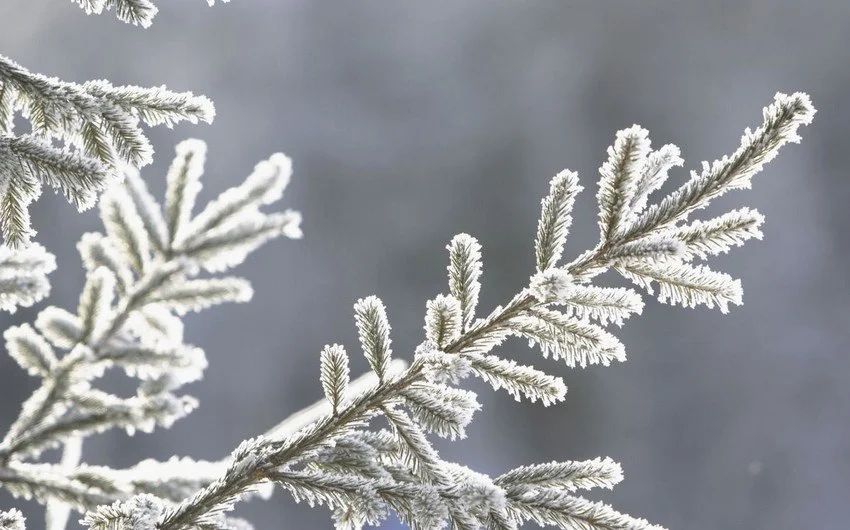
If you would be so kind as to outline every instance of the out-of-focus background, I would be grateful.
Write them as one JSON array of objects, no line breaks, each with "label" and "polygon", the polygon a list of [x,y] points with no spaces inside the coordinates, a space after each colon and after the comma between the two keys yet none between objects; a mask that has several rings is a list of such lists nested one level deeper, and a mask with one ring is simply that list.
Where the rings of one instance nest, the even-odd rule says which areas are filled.
[{"label": "out-of-focus background", "polygon": [[[579,171],[586,189],[576,205],[568,259],[596,243],[595,182],[615,131],[637,122],[650,130],[656,145],[678,143],[690,169],[734,150],[745,126],[756,126],[775,91],[808,91],[819,111],[801,146],[791,145],[755,179],[755,188],[716,200],[712,214],[747,204],[766,214],[765,238],[714,261],[712,267],[744,279],[745,304],[729,313],[666,307],[648,298],[645,312],[616,331],[629,350],[627,364],[573,371],[541,358],[517,340],[506,345],[507,354],[565,376],[570,389],[566,403],[544,409],[477,386],[484,404],[464,441],[441,445],[441,454],[492,474],[530,462],[610,456],[622,463],[627,478],[613,491],[591,495],[672,529],[763,528],[845,529],[850,515],[850,357],[848,350],[850,284],[848,124],[850,120],[850,2],[835,0],[645,0],[641,2],[583,1],[434,0],[429,2],[242,0],[208,9],[203,1],[159,1],[161,11],[150,30],[126,26],[110,15],[88,17],[68,0],[3,0],[0,4],[0,52],[35,71],[74,81],[105,77],[117,84],[160,85],[209,95],[217,107],[215,124],[151,130],[157,162],[143,172],[154,192],[161,194],[174,143],[189,136],[205,139],[210,147],[202,202],[243,179],[257,161],[280,149],[295,159],[295,175],[284,204],[303,211],[305,240],[272,242],[237,270],[258,286],[252,303],[209,310],[186,318],[188,340],[205,348],[211,363],[204,381],[190,387],[202,407],[169,430],[131,437],[115,432],[90,438],[84,447],[87,462],[120,466],[175,454],[214,459],[320,397],[317,354],[325,343],[340,342],[357,352],[351,305],[360,297],[376,293],[388,304],[397,356],[408,358],[421,338],[425,299],[445,290],[446,244],[457,231],[472,233],[484,244],[483,312],[520,290],[532,270],[535,220],[550,177],[564,167]],[[84,278],[74,244],[83,232],[100,229],[97,213],[76,214],[62,199],[48,193],[33,210],[39,240],[59,256],[49,303],[73,309]],[[327,511],[296,505],[280,491],[269,502],[253,501],[237,509],[261,529],[331,528]],[[0,424],[9,425],[36,383],[6,358],[0,360]],[[23,506],[33,529],[43,524],[39,507],[3,494],[0,507]],[[33,319],[38,308],[0,317],[0,327]],[[626,283],[611,274],[602,277],[611,285]],[[678,185],[688,174],[681,169],[671,178]],[[359,357],[352,368],[358,373],[367,367]]]}]

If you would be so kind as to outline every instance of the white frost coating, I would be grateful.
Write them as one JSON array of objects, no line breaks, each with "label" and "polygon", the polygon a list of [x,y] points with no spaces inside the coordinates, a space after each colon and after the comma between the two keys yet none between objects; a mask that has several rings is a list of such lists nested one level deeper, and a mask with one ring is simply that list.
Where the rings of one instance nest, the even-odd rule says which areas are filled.
[{"label": "white frost coating", "polygon": [[283,214],[286,220],[283,224],[283,235],[291,239],[301,239],[303,236],[303,232],[301,228],[302,216],[300,212],[287,209]]},{"label": "white frost coating", "polygon": [[447,473],[454,479],[455,488],[459,497],[458,502],[464,509],[477,516],[486,518],[491,513],[505,513],[507,506],[506,498],[504,490],[494,483],[489,476],[474,471],[465,466],[453,463],[445,463]]},{"label": "white frost coating", "polygon": [[22,513],[18,510],[14,508],[8,511],[4,511],[0,512],[0,530],[25,530],[25,519]]},{"label": "white frost coating", "polygon": [[100,267],[89,275],[79,301],[78,312],[82,329],[81,338],[95,344],[99,342],[102,335],[111,324],[113,316],[112,303],[114,297],[116,281],[114,275],[105,267]]},{"label": "white frost coating", "polygon": [[415,359],[424,365],[426,378],[431,381],[456,384],[470,375],[472,366],[470,361],[466,356],[455,354],[448,354],[437,349],[435,344],[426,341],[417,347],[415,355]]},{"label": "white frost coating", "polygon": [[623,479],[623,474],[621,466],[608,457],[582,461],[552,462],[518,467],[496,478],[495,483],[513,492],[524,493],[542,489],[559,489],[568,492],[573,492],[580,489],[590,489],[598,487],[607,489],[611,489]]},{"label": "white frost coating", "polygon": [[652,295],[652,281],[658,284],[658,299],[662,302],[685,307],[695,307],[701,304],[710,308],[716,306],[725,314],[729,311],[729,303],[741,306],[743,293],[741,282],[724,273],[714,272],[704,265],[692,266],[684,263],[658,264],[640,263],[642,264],[629,264],[617,269],[622,274],[644,288]]},{"label": "white frost coating", "polygon": [[467,234],[462,233],[453,237],[451,241],[446,247],[449,252],[450,261],[448,267],[450,293],[460,302],[463,319],[463,329],[466,330],[474,321],[481,286],[480,279],[482,273],[481,254],[481,246],[475,238]]},{"label": "white frost coating", "polygon": [[229,189],[222,193],[194,218],[176,244],[190,246],[195,240],[211,230],[237,224],[246,217],[258,211],[259,207],[278,201],[282,198],[284,190],[290,181],[292,173],[292,162],[285,154],[277,153],[265,161],[259,162],[243,184]]},{"label": "white frost coating", "polygon": [[203,173],[207,149],[206,145],[203,141],[195,139],[189,139],[181,142],[175,147],[176,156],[169,169],[166,179],[167,185],[165,205],[165,215],[167,224],[169,243],[173,245],[181,238],[181,233],[191,218],[191,212],[201,188],[200,178]]},{"label": "white frost coating", "polygon": [[617,264],[636,262],[674,262],[683,259],[685,255],[685,244],[666,232],[660,232],[629,242],[618,245],[609,252],[608,257]]},{"label": "white frost coating", "polygon": [[630,224],[632,213],[628,206],[637,191],[637,184],[645,167],[651,144],[647,130],[637,125],[617,132],[614,144],[608,148],[608,160],[598,169],[601,176],[597,196],[599,211],[600,240],[608,240],[624,224]]},{"label": "white frost coating", "polygon": [[161,499],[149,494],[140,494],[124,502],[117,501],[109,506],[102,506],[89,514],[80,522],[93,530],[157,530],[157,522],[166,505]]},{"label": "white frost coating", "polygon": [[441,294],[426,303],[425,331],[427,340],[434,343],[439,347],[443,347],[453,342],[461,333],[463,324],[461,303],[454,296]]},{"label": "white frost coating", "polygon": [[[34,328],[26,324],[6,330],[7,349],[24,369],[43,380],[0,445],[3,463],[9,455],[36,458],[44,451],[111,428],[150,432],[157,426],[167,428],[197,407],[196,399],[174,393],[184,384],[200,379],[207,362],[203,350],[183,343],[183,324],[174,311],[198,310],[222,302],[247,300],[253,292],[248,281],[231,277],[193,278],[201,272],[197,258],[163,243],[168,229],[159,205],[145,190],[143,181],[134,175],[133,186],[118,187],[104,199],[105,234],[87,233],[78,245],[88,278],[75,313],[52,306],[40,311]],[[134,493],[156,493],[175,503],[208,484],[227,466],[216,463],[213,470],[197,465],[172,466],[174,472],[166,483],[149,477],[151,465],[124,471],[83,467],[64,468],[41,464],[15,468],[37,483],[7,486],[13,494],[33,497],[42,503],[50,502],[50,530],[61,528],[65,506],[85,510],[101,505],[102,522],[91,519],[93,527],[114,528],[113,524],[150,527],[162,509],[154,497],[136,497],[131,501],[124,500]],[[165,205],[184,226],[192,221],[191,211],[201,175],[200,142],[181,143],[171,174]],[[36,244],[26,250],[6,252],[0,262],[0,274],[35,273],[55,269],[54,259]],[[300,235],[297,212],[263,214],[254,208],[255,214],[274,229],[242,246],[240,261],[266,241],[286,234]],[[123,398],[97,389],[96,382],[110,368],[119,368],[139,381],[135,396]],[[282,185],[260,193],[263,204],[274,202],[281,197]],[[237,520],[221,516],[221,525],[244,525]],[[251,488],[266,495],[271,484]],[[232,252],[232,248],[217,248],[219,254]],[[0,463],[0,473],[7,473],[6,464]],[[272,157],[280,165],[289,159]],[[206,249],[211,260],[216,249]],[[233,469],[246,471],[241,463]]]},{"label": "white frost coating", "polygon": [[684,164],[679,148],[672,144],[668,144],[649,154],[642,169],[641,173],[635,184],[635,189],[628,206],[633,213],[638,214],[642,212],[645,207],[650,194],[660,188],[668,178],[668,171],[674,167],[679,167]]},{"label": "white frost coating", "polygon": [[540,303],[557,303],[562,304],[569,298],[574,288],[574,279],[570,273],[563,269],[547,269],[532,276],[530,280],[529,291]]},{"label": "white frost coating", "polygon": [[[101,191],[116,182],[120,167],[126,164],[138,168],[152,162],[153,149],[141,126],[173,125],[180,122],[213,121],[214,107],[208,99],[188,92],[176,93],[162,87],[114,86],[104,80],[90,81],[82,84],[70,83],[32,72],[8,58],[0,56],[0,144],[0,226],[5,244],[15,248],[25,247],[35,233],[30,222],[29,204],[40,196],[43,186],[49,186],[62,193],[73,206],[82,211],[94,206]],[[141,24],[153,11],[146,0],[110,0],[121,17]],[[14,118],[18,112],[28,124],[32,134],[15,133]],[[107,4],[98,0],[76,0],[90,10],[102,9]]]},{"label": "white frost coating", "polygon": [[731,248],[742,245],[751,238],[762,239],[763,235],[760,229],[765,217],[755,210],[747,208],[741,208],[727,213],[708,221],[696,220],[688,225],[671,230],[669,234],[684,243],[684,258],[688,260],[696,258],[705,259],[710,256],[728,252]]},{"label": "white frost coating", "polygon": [[564,307],[568,309],[571,314],[581,319],[597,320],[603,326],[610,322],[622,327],[623,322],[633,314],[641,314],[644,304],[640,295],[632,289],[604,287],[598,287],[590,285],[573,285],[571,292],[563,302]]},{"label": "white frost coating", "polygon": [[[328,400],[322,399],[288,417],[266,432],[263,436],[271,440],[280,440],[284,439],[332,412]],[[352,380],[349,384],[343,401],[353,401],[378,383],[377,377],[374,372],[367,372]],[[408,366],[407,360],[399,359],[392,359],[389,364],[387,374],[390,378],[400,375]]]},{"label": "white frost coating", "polygon": [[568,170],[563,170],[551,180],[549,195],[542,200],[540,216],[535,243],[535,252],[537,271],[541,272],[556,267],[561,258],[572,219],[571,213],[576,196],[584,189],[578,183],[578,174]]},{"label": "white frost coating", "polygon": [[325,346],[321,354],[320,361],[320,379],[326,398],[331,404],[334,412],[340,407],[346,394],[350,378],[349,363],[347,354],[341,345],[336,344]]},{"label": "white frost coating", "polygon": [[49,343],[28,324],[24,324],[20,326],[8,328],[3,334],[5,341],[6,350],[15,361],[32,376],[47,376],[57,361],[55,354]]},{"label": "white frost coating", "polygon": [[384,379],[392,355],[390,333],[390,327],[383,302],[374,295],[358,300],[354,306],[355,320],[362,349],[372,369],[377,375],[380,380]]},{"label": "white frost coating", "polygon": [[56,262],[55,257],[39,244],[32,244],[27,248],[13,250],[4,245],[0,247],[0,309],[12,313],[16,311],[18,307],[29,307],[45,298],[50,293],[50,286],[47,276],[56,269]]},{"label": "white frost coating", "polygon": [[82,326],[79,317],[63,309],[53,306],[48,306],[40,312],[35,321],[35,326],[54,347],[65,349],[71,349],[80,339],[82,335]]}]

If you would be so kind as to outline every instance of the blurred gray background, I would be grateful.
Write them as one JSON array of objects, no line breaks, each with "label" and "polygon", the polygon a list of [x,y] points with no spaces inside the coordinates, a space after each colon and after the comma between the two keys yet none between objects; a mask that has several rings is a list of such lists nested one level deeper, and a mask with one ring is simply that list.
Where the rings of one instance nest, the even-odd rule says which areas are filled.
[{"label": "blurred gray background", "polygon": [[[577,204],[566,257],[571,258],[596,243],[595,188],[598,170],[616,130],[638,122],[649,129],[656,144],[679,144],[690,169],[734,150],[745,126],[757,126],[775,91],[808,91],[819,111],[801,146],[791,145],[755,181],[754,189],[716,200],[712,214],[748,204],[768,216],[764,238],[717,260],[711,266],[743,279],[746,305],[725,316],[716,311],[673,308],[649,300],[645,312],[616,331],[629,350],[628,363],[575,372],[540,358],[520,341],[509,342],[503,352],[565,376],[570,389],[566,403],[545,409],[479,387],[483,406],[464,441],[441,445],[442,455],[494,474],[523,463],[610,456],[622,463],[627,478],[615,490],[590,496],[673,529],[842,529],[850,517],[850,393],[848,245],[848,123],[850,119],[850,3],[842,0],[645,0],[640,2],[527,0],[344,1],[242,0],[208,9],[202,0],[159,1],[161,12],[149,31],[124,25],[110,15],[89,17],[67,0],[3,0],[0,4],[0,52],[39,72],[75,81],[106,77],[117,84],[160,85],[209,95],[217,107],[215,124],[151,130],[157,161],[143,173],[158,195],[176,142],[190,136],[206,140],[210,147],[202,202],[243,179],[257,161],[280,149],[295,159],[295,175],[283,205],[303,211],[305,240],[272,242],[238,270],[259,288],[251,304],[220,307],[186,318],[188,340],[205,348],[211,363],[204,381],[191,387],[202,407],[172,429],[133,437],[111,432],[86,441],[86,461],[124,467],[141,459],[176,454],[212,459],[223,457],[244,437],[260,433],[293,411],[320,398],[317,355],[325,343],[340,342],[357,351],[351,306],[361,295],[378,294],[388,304],[397,356],[408,357],[421,338],[425,299],[445,290],[446,244],[457,231],[473,233],[484,245],[482,311],[488,311],[522,287],[533,267],[533,237],[539,205],[551,176],[564,167],[579,171],[586,189]],[[49,303],[73,309],[84,278],[74,244],[83,232],[100,229],[96,213],[77,214],[59,198],[48,193],[33,210],[39,240],[59,255]],[[280,491],[269,502],[253,501],[237,509],[263,529],[331,528],[327,511],[295,505]],[[6,358],[0,361],[0,423],[8,425],[36,383]],[[34,529],[43,523],[40,508],[2,494],[0,508],[23,506]],[[33,319],[38,308],[0,317],[0,327]],[[671,179],[678,185],[688,174],[680,169]],[[626,285],[610,273],[603,282]],[[361,373],[366,363],[358,358],[352,369]]]}]

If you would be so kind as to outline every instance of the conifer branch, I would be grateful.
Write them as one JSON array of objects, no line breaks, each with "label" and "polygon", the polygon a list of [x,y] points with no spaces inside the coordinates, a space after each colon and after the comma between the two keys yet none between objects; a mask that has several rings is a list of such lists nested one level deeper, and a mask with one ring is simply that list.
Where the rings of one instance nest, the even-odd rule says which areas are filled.
[{"label": "conifer branch", "polygon": [[[41,502],[66,501],[73,492],[100,492],[96,502],[74,497],[73,508],[84,511],[143,493],[165,494],[167,485],[136,476],[152,466],[116,474],[93,468],[84,473],[79,467],[27,467],[27,473],[47,478],[38,482],[19,480],[14,471],[23,465],[21,459],[38,456],[44,449],[67,441],[71,446],[84,436],[117,426],[132,431],[151,431],[157,424],[166,428],[197,406],[193,398],[173,394],[180,386],[199,379],[207,361],[202,350],[182,343],[182,324],[173,311],[202,308],[226,301],[245,301],[250,295],[250,285],[243,280],[222,278],[192,279],[201,269],[190,254],[172,248],[163,238],[153,245],[151,234],[159,232],[165,218],[141,180],[133,176],[107,194],[101,212],[107,234],[86,234],[78,246],[88,274],[76,314],[52,306],[45,309],[37,316],[35,329],[27,324],[7,329],[4,335],[8,349],[26,372],[43,379],[41,386],[27,401],[0,445],[0,483],[14,494],[33,496]],[[140,381],[136,397],[122,398],[93,388],[93,383],[109,368],[117,367]],[[52,261],[38,253],[38,246],[11,254],[0,266],[15,272],[19,266],[41,264],[45,270]],[[187,477],[190,485],[171,494],[173,502],[211,481]],[[196,477],[200,468],[186,463],[182,470]],[[269,233],[265,239],[288,234],[282,229]],[[250,214],[254,216],[274,216],[255,209]],[[273,203],[282,196],[278,194],[264,204]],[[231,250],[221,248],[218,253],[225,254]],[[249,251],[240,250],[242,260]],[[56,350],[67,350],[62,356]]]},{"label": "conifer branch", "polygon": [[[636,291],[590,285],[592,278],[611,267],[650,292],[657,282],[660,300],[685,305],[727,306],[741,301],[739,281],[689,261],[727,250],[760,235],[761,216],[747,208],[681,226],[689,213],[725,191],[742,186],[814,113],[805,95],[779,96],[764,112],[765,123],[753,133],[747,132],[739,152],[712,165],[661,202],[647,206],[649,196],[681,161],[674,145],[651,151],[648,132],[636,126],[620,132],[601,171],[599,202],[600,243],[568,264],[559,266],[578,184],[576,174],[564,170],[553,179],[537,227],[534,270],[525,288],[481,319],[474,317],[480,290],[481,247],[470,235],[457,235],[449,245],[449,295],[439,295],[426,304],[425,337],[409,364],[393,359],[391,329],[384,304],[374,295],[356,301],[354,312],[359,341],[372,371],[351,382],[345,348],[331,345],[321,352],[319,380],[326,400],[284,421],[265,436],[247,440],[222,462],[144,462],[127,470],[22,462],[55,444],[68,443],[69,464],[82,436],[118,426],[131,432],[169,426],[196,406],[194,399],[174,393],[184,384],[199,379],[206,363],[202,350],[184,343],[179,314],[226,301],[243,301],[251,296],[250,284],[238,278],[195,278],[201,269],[217,273],[240,263],[250,251],[274,236],[300,237],[300,217],[294,212],[266,215],[261,208],[280,199],[291,175],[291,160],[280,154],[260,163],[242,185],[227,190],[193,217],[206,148],[197,140],[179,144],[169,175],[162,209],[135,173],[105,195],[101,213],[107,233],[84,236],[78,246],[88,275],[76,314],[53,307],[42,310],[33,326],[12,327],[4,334],[9,352],[25,371],[44,380],[0,444],[0,483],[15,495],[30,495],[50,506],[51,521],[63,520],[57,501],[87,512],[82,522],[92,530],[122,528],[168,530],[245,526],[227,515],[244,496],[264,494],[273,483],[289,491],[297,501],[328,505],[338,528],[377,524],[393,512],[413,528],[514,529],[527,522],[588,530],[658,529],[648,522],[574,495],[578,489],[611,488],[623,477],[619,465],[608,458],[526,465],[493,478],[440,458],[428,434],[461,439],[480,405],[474,393],[455,386],[472,375],[499,389],[549,405],[565,399],[566,387],[560,378],[492,352],[508,337],[520,337],[571,367],[625,360],[625,348],[605,326],[641,312],[643,303]],[[115,367],[140,380],[136,395],[125,399],[92,387],[106,369]],[[110,152],[121,158],[131,157],[142,145],[124,121],[114,117],[105,130],[119,136]],[[22,175],[29,187],[11,188],[0,212],[23,212],[39,183]],[[55,113],[41,110],[29,113],[45,131],[53,126]],[[148,119],[168,123],[169,115],[152,103]],[[127,17],[138,17],[117,3],[88,3],[90,9],[113,6]],[[370,420],[383,415],[390,428],[370,432]],[[91,136],[89,149],[104,150],[106,136]],[[23,525],[16,513],[0,515],[10,525]],[[119,97],[101,85],[97,94],[104,99]]]},{"label": "conifer branch", "polygon": [[726,156],[709,165],[704,161],[701,173],[692,172],[691,179],[659,203],[651,206],[639,217],[635,223],[624,231],[621,237],[626,240],[634,239],[684,218],[694,210],[705,207],[714,198],[734,189],[750,187],[752,177],[777,155],[780,149],[787,143],[797,143],[801,140],[796,131],[800,126],[810,124],[816,112],[808,95],[800,92],[789,95],[777,93],[772,104],[763,110],[763,124],[754,131],[747,128],[742,138],[740,147],[730,156]]},{"label": "conifer branch", "polygon": [[[621,514],[609,506],[571,495],[576,489],[611,487],[623,477],[619,466],[609,459],[532,465],[515,469],[494,480],[441,460],[425,434],[427,429],[445,437],[460,437],[477,406],[474,394],[448,386],[474,374],[497,387],[549,404],[563,399],[567,388],[560,379],[489,353],[510,335],[522,336],[571,366],[625,360],[623,344],[601,326],[609,322],[621,324],[625,318],[642,310],[642,300],[633,290],[587,286],[592,277],[613,267],[645,288],[658,281],[662,300],[687,305],[719,305],[725,313],[727,302],[740,302],[738,285],[727,276],[685,263],[693,256],[727,248],[754,232],[755,215],[737,214],[679,229],[673,223],[720,191],[734,187],[793,135],[797,125],[807,122],[813,112],[805,95],[781,96],[765,112],[765,126],[745,136],[746,152],[736,154],[734,163],[721,163],[703,184],[704,193],[692,199],[678,191],[666,200],[677,213],[656,217],[660,207],[652,204],[641,218],[637,216],[647,196],[663,182],[668,168],[679,165],[678,150],[669,145],[650,153],[648,134],[637,126],[620,133],[603,170],[599,196],[601,243],[563,267],[554,268],[565,234],[564,172],[554,182],[538,225],[537,266],[528,287],[486,316],[465,325],[464,308],[471,306],[469,271],[477,268],[478,258],[471,258],[468,235],[450,243],[450,296],[438,296],[426,306],[426,341],[417,349],[413,363],[399,374],[389,374],[390,328],[383,304],[375,297],[360,299],[354,307],[360,341],[375,376],[374,385],[342,402],[335,386],[341,372],[328,348],[323,355],[322,383],[333,409],[288,436],[247,440],[234,452],[228,469],[215,481],[178,505],[166,507],[158,521],[158,530],[177,530],[203,526],[231,509],[239,496],[268,481],[278,481],[298,499],[330,505],[338,525],[357,525],[382,519],[390,508],[413,526],[424,525],[417,514],[389,503],[379,491],[387,477],[422,488],[418,502],[429,506],[440,505],[441,523],[428,522],[428,528],[450,523],[454,528],[514,528],[527,521],[567,528],[602,530],[659,528],[642,519]],[[364,444],[367,421],[377,415],[386,416],[394,436],[386,441],[387,455],[376,459],[377,451]],[[436,489],[437,497],[424,495],[426,488]],[[358,491],[368,491],[368,499],[359,498]]]},{"label": "conifer branch", "polygon": [[[153,151],[140,126],[140,122],[150,126],[175,124],[184,121],[195,123],[199,121],[211,122],[214,116],[213,104],[206,97],[168,91],[165,87],[147,88],[132,86],[116,87],[104,80],[76,84],[33,73],[8,58],[0,56],[0,193],[0,227],[6,244],[15,248],[27,245],[33,233],[26,207],[41,194],[42,183],[60,191],[73,206],[82,212],[95,204],[99,193],[115,181],[121,167],[126,164],[138,168],[151,163]],[[18,111],[31,124],[32,134],[14,134],[14,116]],[[115,9],[129,15],[133,10],[121,3]],[[101,2],[101,9],[115,2]],[[95,7],[89,0],[81,0]]]},{"label": "conifer branch", "polygon": [[572,220],[570,213],[576,196],[583,188],[578,183],[578,177],[577,173],[565,170],[554,177],[551,182],[549,195],[542,200],[542,210],[539,222],[535,244],[537,271],[541,272],[556,267],[561,257]]}]

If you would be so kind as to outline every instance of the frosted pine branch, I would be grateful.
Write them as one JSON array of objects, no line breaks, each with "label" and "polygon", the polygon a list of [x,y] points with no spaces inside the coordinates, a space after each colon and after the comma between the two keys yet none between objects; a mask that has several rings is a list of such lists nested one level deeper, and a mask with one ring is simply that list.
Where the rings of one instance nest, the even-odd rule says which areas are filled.
[{"label": "frosted pine branch", "polygon": [[[85,234],[78,246],[88,275],[76,313],[48,306],[36,317],[35,328],[27,324],[7,329],[4,335],[7,349],[26,372],[43,380],[39,389],[29,398],[0,445],[0,483],[16,495],[34,496],[39,502],[68,501],[68,496],[98,493],[97,501],[88,502],[79,497],[71,506],[83,511],[142,493],[153,493],[177,501],[213,479],[208,466],[180,462],[183,473],[196,477],[175,477],[166,484],[149,475],[153,464],[121,472],[105,471],[101,468],[21,468],[21,459],[38,457],[43,450],[112,428],[149,432],[157,426],[166,428],[198,406],[194,398],[174,393],[183,385],[200,379],[207,362],[202,349],[183,343],[183,325],[176,313],[230,301],[247,301],[252,291],[246,280],[227,278],[194,278],[201,270],[193,256],[172,247],[164,229],[168,214],[161,211],[141,180],[135,175],[106,194],[101,212],[107,234]],[[110,368],[118,368],[139,381],[135,396],[124,398],[93,388],[98,379]],[[34,247],[10,255],[4,266],[13,271],[21,265],[43,263],[42,270],[52,263]],[[182,196],[184,207],[174,213],[188,224],[193,198],[182,189],[188,182],[171,182],[172,195]],[[254,217],[275,216],[255,208],[248,214]],[[286,229],[268,233],[265,239],[287,234]],[[276,203],[281,193],[271,195],[264,204]],[[199,178],[203,167],[197,166],[194,177]],[[43,480],[31,481],[37,470]],[[188,485],[182,488],[175,486],[182,480]],[[217,464],[216,473],[225,467]],[[21,476],[20,468],[30,474]]]},{"label": "frosted pine branch", "polygon": [[448,268],[450,293],[460,303],[463,328],[466,329],[474,321],[480,291],[481,261],[481,246],[476,239],[467,234],[457,234],[447,246],[450,258]]},{"label": "frosted pine branch", "polygon": [[556,266],[561,257],[572,219],[570,214],[576,195],[584,189],[578,184],[578,175],[574,172],[565,170],[554,177],[551,182],[549,195],[542,202],[542,210],[539,222],[535,244],[537,271],[542,272]]},{"label": "frosted pine branch", "polygon": [[[119,168],[126,164],[137,168],[151,163],[153,150],[140,125],[171,125],[184,121],[195,123],[199,121],[211,122],[214,116],[213,104],[206,98],[189,93],[176,93],[161,87],[113,86],[107,81],[91,81],[81,84],[71,83],[31,72],[8,58],[0,56],[0,192],[0,224],[6,244],[13,247],[26,246],[33,234],[27,208],[41,193],[42,185],[47,185],[61,192],[80,212],[93,206],[100,192],[115,181]],[[16,134],[14,119],[18,112],[31,124],[31,134]],[[115,2],[100,2],[102,8]],[[126,9],[116,4],[116,10]]]},{"label": "frosted pine branch", "polygon": [[650,152],[645,161],[639,176],[636,180],[628,207],[635,215],[641,213],[645,207],[650,195],[664,184],[668,178],[668,173],[671,168],[683,166],[684,161],[681,157],[679,148],[672,144],[666,144],[656,151]]},{"label": "frosted pine branch", "polygon": [[12,358],[25,370],[32,376],[46,377],[58,361],[51,345],[27,323],[17,327],[10,327],[4,333],[7,351]]},{"label": "frosted pine branch", "polygon": [[412,385],[401,392],[405,402],[420,425],[439,436],[453,439],[466,437],[465,429],[472,419],[473,413],[481,408],[474,393],[437,383],[430,383],[421,382]]},{"label": "frosted pine branch", "polygon": [[[765,125],[744,137],[744,147],[662,201],[646,206],[671,169],[681,163],[676,147],[668,145],[652,153],[647,132],[636,126],[620,132],[600,173],[600,243],[566,265],[558,265],[566,242],[571,206],[580,188],[575,174],[565,170],[553,179],[537,227],[534,269],[525,288],[482,318],[475,318],[480,290],[481,248],[471,236],[460,234],[449,243],[449,295],[439,295],[426,304],[425,336],[409,365],[393,357],[391,331],[385,305],[374,295],[354,304],[354,324],[371,371],[351,382],[347,354],[341,345],[327,346],[320,355],[319,382],[326,399],[288,419],[263,436],[247,440],[221,462],[142,463],[127,470],[21,462],[48,447],[93,433],[117,426],[132,431],[170,425],[197,405],[192,398],[175,393],[182,385],[200,378],[206,363],[202,350],[184,343],[180,314],[226,301],[243,301],[250,297],[250,284],[238,278],[195,278],[201,271],[218,272],[240,263],[250,251],[274,236],[300,237],[299,217],[293,212],[266,214],[260,208],[279,200],[291,174],[291,161],[281,154],[259,164],[245,183],[223,193],[194,216],[206,148],[195,140],[179,145],[162,209],[135,173],[106,195],[101,212],[107,234],[85,235],[79,246],[88,277],[76,313],[47,307],[34,322],[6,330],[7,349],[26,372],[43,379],[0,445],[0,483],[15,495],[31,495],[44,504],[62,501],[79,510],[89,510],[82,522],[90,528],[177,529],[245,527],[227,514],[247,495],[263,494],[274,483],[289,491],[295,500],[328,506],[339,529],[378,523],[393,513],[413,528],[514,529],[527,522],[581,530],[658,529],[646,521],[574,495],[576,489],[611,488],[623,478],[619,465],[609,458],[525,465],[494,478],[440,458],[428,434],[461,439],[480,405],[474,393],[456,386],[472,375],[496,388],[549,406],[566,398],[564,380],[501,355],[494,350],[509,337],[519,337],[571,367],[625,360],[625,347],[605,326],[641,312],[644,304],[635,290],[591,285],[593,277],[612,267],[651,293],[657,283],[661,300],[688,306],[717,305],[725,313],[729,303],[741,303],[739,281],[689,261],[722,252],[760,235],[761,216],[747,208],[682,226],[688,213],[724,191],[738,187],[814,113],[804,95],[788,96],[779,95],[765,113]],[[125,399],[94,388],[93,384],[108,368],[119,368],[140,381],[136,395]],[[389,427],[373,431],[371,420],[382,415]]]},{"label": "frosted pine branch", "polygon": [[526,521],[532,521],[543,527],[552,526],[564,529],[599,530],[663,530],[662,527],[652,524],[644,519],[632,517],[618,512],[610,506],[603,503],[589,501],[583,498],[564,494],[556,490],[540,490],[530,494],[508,495],[508,509],[511,519],[520,524]]},{"label": "frosted pine branch", "polygon": [[599,287],[587,285],[573,285],[561,304],[573,314],[579,318],[598,321],[603,326],[610,322],[622,327],[624,320],[632,315],[641,313],[644,305],[640,295],[633,290],[621,288]]},{"label": "frosted pine branch", "polygon": [[529,366],[518,365],[515,361],[496,356],[475,354],[466,354],[471,366],[472,373],[489,384],[496,390],[504,389],[518,401],[522,396],[533,402],[539,400],[546,406],[565,400],[567,389],[562,379],[548,374]]},{"label": "frosted pine branch", "polygon": [[[550,404],[564,399],[566,388],[561,379],[490,352],[509,336],[517,334],[573,367],[625,359],[625,347],[603,326],[610,322],[621,325],[628,316],[642,311],[643,303],[634,290],[587,285],[594,276],[613,266],[645,288],[658,281],[662,300],[687,305],[718,305],[725,312],[728,302],[740,303],[739,285],[727,275],[688,265],[685,261],[733,246],[754,233],[756,217],[747,210],[680,229],[674,225],[692,208],[688,205],[664,222],[645,223],[659,207],[652,204],[640,218],[646,198],[666,179],[667,171],[681,162],[673,145],[651,153],[647,131],[637,127],[621,132],[603,169],[599,196],[601,239],[597,246],[561,268],[556,265],[564,241],[568,201],[561,189],[568,179],[561,173],[553,182],[550,197],[543,201],[536,246],[538,268],[527,288],[483,318],[466,322],[478,296],[478,282],[468,280],[480,270],[478,250],[469,236],[460,235],[450,243],[449,285],[452,296],[439,296],[426,305],[426,339],[417,350],[412,365],[392,376],[385,370],[390,358],[390,328],[383,304],[375,296],[359,300],[354,309],[360,341],[375,376],[372,386],[345,401],[338,399],[339,355],[323,354],[322,385],[334,408],[288,436],[253,440],[235,450],[229,469],[210,485],[178,505],[166,508],[157,523],[160,530],[177,530],[202,525],[232,509],[238,496],[269,480],[278,482],[298,499],[330,505],[340,528],[381,520],[390,508],[413,527],[514,528],[527,521],[571,529],[657,529],[645,520],[621,514],[605,504],[573,496],[574,490],[613,486],[623,477],[619,466],[610,459],[529,465],[510,471],[494,480],[440,459],[425,432],[430,431],[442,436],[461,437],[478,404],[473,394],[451,387],[472,374],[515,395]],[[751,172],[792,136],[797,124],[807,122],[812,113],[803,95],[781,96],[765,111],[765,126],[744,138],[752,150],[736,154],[738,174]],[[429,520],[423,514],[387,501],[382,492],[394,488],[386,477],[433,493],[416,501],[429,506]],[[382,441],[383,451],[369,445],[367,422],[376,415],[386,416],[393,436]],[[707,176],[706,193],[690,205],[701,203],[740,180]],[[357,496],[368,490],[368,500]]]}]

